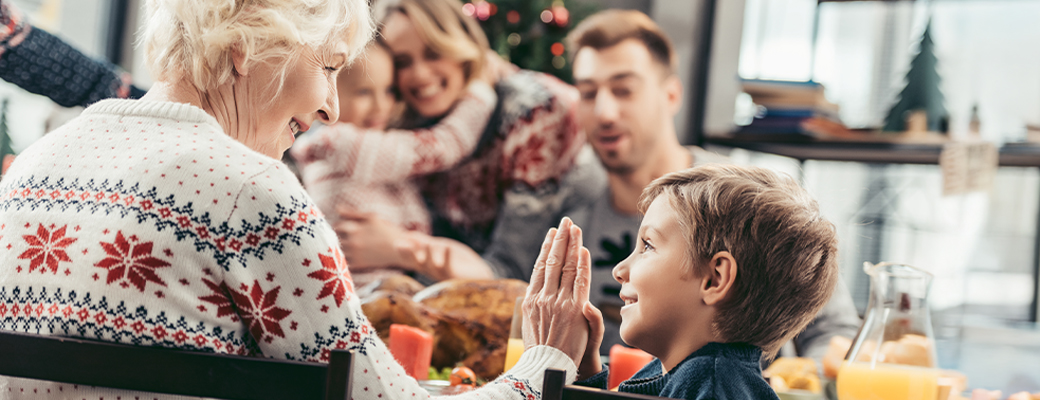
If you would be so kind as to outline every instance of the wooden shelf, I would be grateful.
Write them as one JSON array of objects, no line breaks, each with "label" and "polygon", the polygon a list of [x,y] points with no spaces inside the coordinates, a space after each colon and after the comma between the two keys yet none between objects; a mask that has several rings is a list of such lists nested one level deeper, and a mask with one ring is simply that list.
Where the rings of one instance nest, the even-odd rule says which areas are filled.
[{"label": "wooden shelf", "polygon": [[[939,158],[942,148],[941,144],[915,144],[872,142],[817,141],[807,139],[779,138],[770,139],[741,137],[707,137],[705,143],[711,145],[723,146],[779,155],[804,160],[840,161],[874,163],[927,164],[938,164]],[[1006,145],[1000,148],[999,166],[1040,167],[1040,144],[1018,143]]]}]

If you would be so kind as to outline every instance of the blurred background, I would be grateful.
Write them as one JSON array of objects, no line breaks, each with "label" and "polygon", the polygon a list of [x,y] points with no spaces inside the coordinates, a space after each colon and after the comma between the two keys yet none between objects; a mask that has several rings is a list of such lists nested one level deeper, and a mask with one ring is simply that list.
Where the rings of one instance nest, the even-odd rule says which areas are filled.
[{"label": "blurred background", "polygon": [[[1037,326],[1040,271],[1040,24],[1040,0],[838,1],[796,0],[480,0],[467,3],[467,10],[481,21],[496,52],[522,67],[547,71],[567,80],[570,76],[562,38],[584,16],[604,8],[639,9],[654,18],[674,40],[686,93],[684,108],[675,122],[685,144],[699,144],[743,162],[773,168],[796,176],[817,197],[827,217],[839,227],[843,276],[862,314],[867,305],[869,281],[862,268],[864,262],[897,261],[926,269],[935,275],[930,298],[941,366],[966,372],[973,387],[1040,391],[1040,330]],[[937,88],[946,111],[943,136],[992,142],[1000,150],[1000,165],[986,190],[944,195],[942,170],[937,163],[942,146],[842,142],[798,127],[753,131],[764,110],[745,89],[756,82],[792,81],[819,93],[809,115],[824,115],[842,133],[880,130],[910,79],[916,56],[926,51],[938,61],[918,66],[941,77]],[[146,89],[152,82],[134,45],[134,34],[141,26],[138,0],[13,0],[34,25],[60,37],[92,57],[107,60],[130,72],[136,85]],[[15,153],[77,114],[0,80],[0,101],[5,101],[0,129]],[[922,37],[927,28],[933,43],[923,50]]]}]

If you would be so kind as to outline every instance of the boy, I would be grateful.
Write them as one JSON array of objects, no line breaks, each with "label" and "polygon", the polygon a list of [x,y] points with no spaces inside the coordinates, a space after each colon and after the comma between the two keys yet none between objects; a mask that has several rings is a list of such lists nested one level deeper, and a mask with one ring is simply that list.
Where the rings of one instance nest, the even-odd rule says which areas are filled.
[{"label": "boy", "polygon": [[[763,168],[714,164],[671,173],[652,182],[643,192],[638,207],[644,215],[638,234],[636,251],[613,269],[614,278],[622,285],[620,296],[624,303],[620,333],[625,343],[643,349],[657,358],[618,387],[619,391],[685,399],[777,399],[776,395],[762,377],[759,362],[763,354],[772,358],[784,343],[804,329],[829,299],[838,278],[836,233],[833,225],[820,216],[817,203],[789,177],[782,177]],[[590,304],[584,310],[591,326],[589,342],[579,370],[579,385],[606,388],[608,370],[601,367],[598,350],[603,331],[602,314]]]}]

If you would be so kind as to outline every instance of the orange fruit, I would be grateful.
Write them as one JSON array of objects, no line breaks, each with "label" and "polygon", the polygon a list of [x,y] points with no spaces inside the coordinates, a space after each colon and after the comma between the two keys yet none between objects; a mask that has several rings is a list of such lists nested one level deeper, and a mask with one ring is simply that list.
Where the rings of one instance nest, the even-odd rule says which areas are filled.
[{"label": "orange fruit", "polygon": [[449,383],[451,386],[466,385],[474,385],[476,382],[476,375],[471,369],[464,366],[460,366],[453,369],[449,379]]}]

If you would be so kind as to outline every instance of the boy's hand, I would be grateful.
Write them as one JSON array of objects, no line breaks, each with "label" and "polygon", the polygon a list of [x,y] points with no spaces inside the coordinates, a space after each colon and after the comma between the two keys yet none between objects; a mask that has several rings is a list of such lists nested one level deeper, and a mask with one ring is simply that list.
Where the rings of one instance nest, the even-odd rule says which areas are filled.
[{"label": "boy's hand", "polygon": [[589,340],[589,324],[582,311],[588,302],[591,277],[591,264],[589,251],[582,246],[581,230],[572,223],[569,218],[564,218],[558,230],[553,229],[548,232],[534,267],[530,284],[523,303],[524,318],[523,335],[525,346],[546,345],[559,349],[572,359],[576,366],[580,365]]},{"label": "boy's hand", "polygon": [[577,375],[577,380],[584,380],[598,373],[602,370],[602,365],[600,353],[600,348],[604,334],[604,323],[603,316],[600,310],[593,306],[591,302],[586,302],[583,309],[583,313],[589,325],[589,336],[587,345],[581,363],[578,368]]}]

